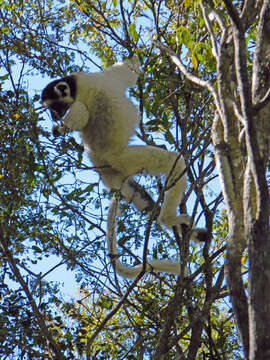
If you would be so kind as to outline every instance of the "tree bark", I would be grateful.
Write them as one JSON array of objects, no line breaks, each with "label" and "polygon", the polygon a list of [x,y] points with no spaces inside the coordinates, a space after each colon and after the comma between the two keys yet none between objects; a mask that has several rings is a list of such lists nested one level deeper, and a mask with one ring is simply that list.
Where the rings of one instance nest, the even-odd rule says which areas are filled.
[{"label": "tree bark", "polygon": [[270,106],[269,102],[270,76],[270,0],[264,0],[259,19],[258,30],[258,36],[253,66],[252,89],[252,95],[253,107],[255,110],[247,123],[247,148],[250,161],[249,160],[250,172],[246,171],[245,184],[245,224],[246,236],[248,241],[250,274],[249,281],[249,320],[250,342],[250,360],[265,360],[270,359],[270,264],[269,258],[270,254],[269,210],[269,192],[266,175],[269,162],[270,144],[269,136],[270,132]]}]

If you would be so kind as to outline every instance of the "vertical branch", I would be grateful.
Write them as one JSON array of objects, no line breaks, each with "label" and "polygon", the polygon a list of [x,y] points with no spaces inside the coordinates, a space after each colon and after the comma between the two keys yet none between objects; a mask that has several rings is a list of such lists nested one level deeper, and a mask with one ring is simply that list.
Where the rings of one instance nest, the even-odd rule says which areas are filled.
[{"label": "vertical branch", "polygon": [[[218,87],[222,111],[222,120],[216,115],[213,125],[212,132],[215,151],[215,156],[223,193],[227,206],[229,225],[229,234],[227,242],[227,260],[225,269],[226,277],[231,294],[231,299],[238,324],[246,358],[248,358],[249,350],[248,311],[247,299],[241,273],[241,258],[246,245],[243,220],[243,184],[244,164],[238,139],[239,131],[238,121],[235,118],[233,106],[235,89],[237,88],[234,61],[234,49],[232,35],[228,29],[228,33],[224,35],[221,42],[218,63]],[[234,18],[238,19],[237,13],[234,13]]]},{"label": "vertical branch", "polygon": [[184,287],[183,286],[183,272],[178,278],[176,288],[173,297],[167,307],[166,315],[166,319],[163,325],[155,353],[152,360],[157,360],[164,359],[166,355],[169,351],[171,346],[169,341],[170,337],[171,329],[174,323],[175,319],[183,300],[182,301]]},{"label": "vertical branch", "polygon": [[[270,0],[265,0],[262,7],[258,27],[258,36],[253,66],[252,89],[252,99],[255,106],[261,104],[255,111],[253,118],[249,119],[246,128],[246,134],[248,153],[251,160],[251,169],[255,183],[256,189],[256,214],[250,212],[247,202],[246,221],[246,229],[249,245],[250,271],[249,291],[250,295],[249,311],[250,319],[250,333],[253,334],[250,344],[251,350],[250,359],[254,359],[258,360],[265,359],[270,357],[270,336],[269,332],[270,320],[270,264],[269,260],[270,246],[269,219],[270,205],[269,193],[266,175],[267,169],[267,164],[269,160],[270,146],[269,136],[270,130],[270,105],[269,101],[263,101],[270,87],[270,40],[269,36],[270,30]],[[247,201],[252,204],[253,197],[252,185],[247,177],[246,181],[247,195]]]},{"label": "vertical branch", "polygon": [[238,198],[240,194],[236,195],[233,191],[232,172],[234,169],[231,168],[230,158],[228,156],[227,146],[224,140],[224,134],[222,125],[218,115],[216,115],[213,123],[212,134],[215,151],[215,157],[222,189],[227,205],[229,221],[229,235],[227,243],[227,261],[225,269],[226,273],[226,277],[231,294],[231,298],[235,314],[239,328],[246,358],[248,358],[249,350],[248,312],[248,305],[241,273],[241,257],[246,245],[243,227],[243,211],[241,208],[242,202]]},{"label": "vertical branch", "polygon": [[[222,109],[222,116],[220,120],[216,114],[213,124],[212,132],[215,151],[215,156],[223,193],[227,206],[229,225],[229,234],[227,242],[227,251],[225,273],[231,295],[231,299],[239,328],[245,355],[247,359],[249,355],[248,307],[248,304],[241,272],[241,260],[242,254],[246,246],[246,241],[244,233],[243,214],[243,185],[242,181],[244,172],[242,156],[238,137],[239,131],[238,122],[235,118],[234,110],[232,104],[238,102],[234,99],[237,86],[234,61],[235,50],[231,33],[229,29],[222,37],[218,61],[218,86],[220,101]],[[232,3],[228,0],[226,2],[232,14],[232,18],[236,21],[239,27],[239,17]]]},{"label": "vertical branch", "polygon": [[270,270],[269,255],[270,251],[269,218],[269,196],[266,175],[269,152],[269,129],[270,104],[266,101],[269,94],[270,78],[270,42],[269,38],[270,28],[270,0],[264,0],[260,15],[253,70],[252,87],[250,85],[247,66],[247,55],[244,22],[242,23],[235,13],[235,9],[229,0],[225,2],[233,23],[232,25],[235,51],[235,64],[241,102],[241,115],[245,125],[246,143],[248,158],[248,162],[245,174],[244,189],[244,197],[245,211],[244,216],[245,232],[249,247],[249,265],[250,269],[249,286],[249,330],[250,348],[249,359],[263,360],[270,357],[270,336],[269,332],[270,320]]}]

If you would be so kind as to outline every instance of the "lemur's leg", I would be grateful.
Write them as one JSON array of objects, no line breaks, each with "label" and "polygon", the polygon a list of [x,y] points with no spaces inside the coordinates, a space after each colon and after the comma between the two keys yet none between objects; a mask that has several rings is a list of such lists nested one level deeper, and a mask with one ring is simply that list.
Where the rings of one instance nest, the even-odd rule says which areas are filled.
[{"label": "lemur's leg", "polygon": [[114,169],[118,169],[126,178],[130,176],[141,172],[144,170],[153,175],[158,175],[165,174],[168,180],[166,185],[168,189],[165,194],[164,200],[159,217],[159,221],[163,223],[167,226],[171,226],[179,224],[190,224],[190,218],[188,215],[184,214],[177,216],[177,207],[181,200],[186,184],[186,178],[184,174],[185,165],[184,160],[175,152],[171,152],[151,146],[129,146],[122,153],[114,154],[110,154],[107,160]]},{"label": "lemur's leg", "polygon": [[112,168],[106,167],[98,169],[101,176],[103,182],[105,186],[111,189],[118,189],[126,200],[133,203],[137,210],[142,211],[151,211],[155,204],[152,198],[148,193],[143,186],[139,185],[132,177],[127,177],[122,173]]},{"label": "lemur's leg", "polygon": [[132,202],[137,209],[137,210],[150,212],[154,207],[155,203],[152,198],[145,189],[145,188],[136,182],[132,177],[128,177],[124,182],[121,188],[121,192],[127,201]]},{"label": "lemur's leg", "polygon": [[134,85],[135,85],[138,78],[139,73],[139,69],[140,63],[138,58],[135,54],[133,57],[122,62],[115,63],[115,64],[105,69],[103,72],[107,80],[108,76],[111,76],[119,81],[119,86],[123,86],[123,89],[125,89]]}]

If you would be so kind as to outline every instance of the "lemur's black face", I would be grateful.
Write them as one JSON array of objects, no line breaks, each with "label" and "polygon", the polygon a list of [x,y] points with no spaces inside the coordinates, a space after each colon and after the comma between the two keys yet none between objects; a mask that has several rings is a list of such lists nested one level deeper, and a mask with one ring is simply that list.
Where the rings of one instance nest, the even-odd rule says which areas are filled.
[{"label": "lemur's black face", "polygon": [[70,106],[71,105],[61,101],[57,101],[50,103],[50,105],[48,107],[50,111],[52,118],[54,121],[61,120],[64,116],[68,110]]},{"label": "lemur's black face", "polygon": [[46,86],[42,93],[41,100],[44,105],[48,107],[51,113],[52,118],[54,121],[61,120],[69,109],[71,104],[75,101],[76,91],[76,82],[73,76],[68,76],[66,77],[52,82]]}]

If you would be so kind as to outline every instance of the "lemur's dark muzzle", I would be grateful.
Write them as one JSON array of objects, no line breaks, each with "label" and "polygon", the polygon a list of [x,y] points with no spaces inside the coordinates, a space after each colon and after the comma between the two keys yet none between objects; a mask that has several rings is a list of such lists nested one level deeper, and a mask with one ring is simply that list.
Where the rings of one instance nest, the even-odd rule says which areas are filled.
[{"label": "lemur's dark muzzle", "polygon": [[50,103],[49,109],[51,113],[52,118],[54,121],[58,121],[62,119],[68,110],[70,105],[62,102],[56,102],[51,104]]}]

